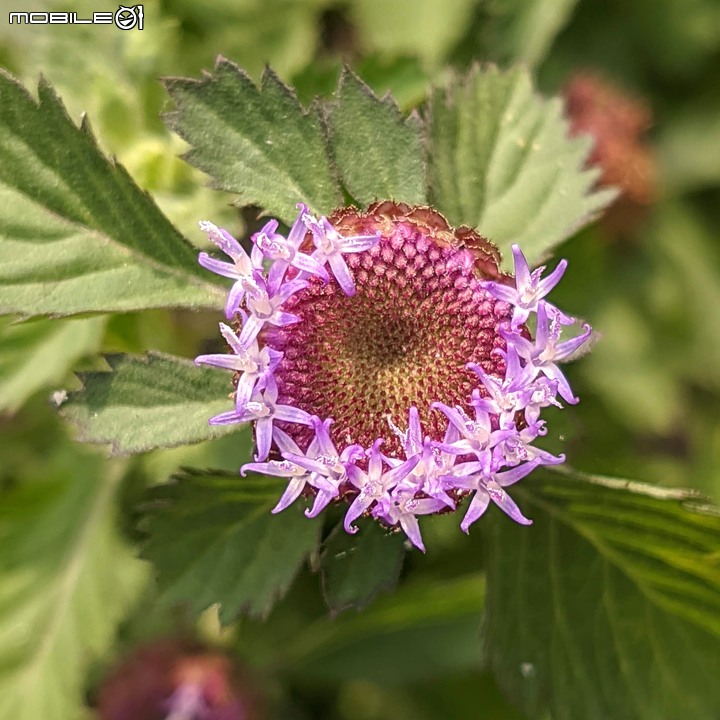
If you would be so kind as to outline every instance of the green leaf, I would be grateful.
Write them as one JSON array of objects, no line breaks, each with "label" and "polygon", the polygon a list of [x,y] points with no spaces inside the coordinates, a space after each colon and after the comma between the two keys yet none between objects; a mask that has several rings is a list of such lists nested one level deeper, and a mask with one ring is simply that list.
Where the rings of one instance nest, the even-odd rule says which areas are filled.
[{"label": "green leaf", "polygon": [[324,596],[329,607],[334,614],[350,608],[361,610],[381,591],[393,589],[397,583],[405,553],[404,536],[400,533],[388,533],[376,521],[363,522],[359,532],[355,536],[345,532],[341,524],[337,526],[325,545],[321,559],[321,568]]},{"label": "green leaf", "polygon": [[257,88],[247,74],[230,61],[220,58],[213,74],[199,80],[174,78],[166,81],[166,87],[178,109],[167,117],[169,126],[193,146],[184,158],[213,177],[215,187],[236,193],[240,205],[254,204],[286,222],[291,222],[297,215],[296,203],[304,202],[317,212],[328,213],[340,203],[341,197],[332,170],[319,108],[305,111],[289,88],[269,69],[264,72],[261,87]]},{"label": "green leaf", "polygon": [[560,100],[545,101],[535,94],[527,71],[520,67],[503,73],[492,67],[482,69],[476,66],[465,78],[453,80],[447,89],[437,89],[432,93],[428,109],[430,186],[437,207],[455,225],[468,224],[499,246],[508,262],[510,244],[519,244],[531,263],[546,257],[554,247],[593,219],[616,196],[613,190],[592,191],[599,171],[583,169],[592,144],[588,137],[569,139]]},{"label": "green leaf", "polygon": [[27,484],[3,497],[0,507],[0,531],[3,547],[0,563],[0,720],[66,720],[80,716],[84,703],[84,680],[88,663],[108,649],[117,625],[140,590],[147,576],[145,564],[140,562],[119,538],[114,525],[114,501],[123,467],[115,465],[109,470],[98,459],[79,456],[72,472],[54,480]]},{"label": "green leaf", "polygon": [[79,129],[73,124],[52,88],[41,79],[37,103],[21,85],[5,73],[0,73],[0,313],[17,313],[24,316],[130,310],[151,307],[221,307],[223,291],[211,284],[209,274],[197,265],[195,250],[171,225],[150,198],[137,187],[122,166],[104,158],[85,120]]},{"label": "green leaf", "polygon": [[112,355],[105,357],[111,371],[80,373],[84,388],[71,394],[61,406],[59,414],[78,427],[80,441],[111,445],[113,454],[129,454],[199,442],[233,431],[237,426],[208,426],[208,418],[232,408],[232,401],[227,397],[232,390],[231,374],[211,368],[198,368],[191,361],[151,352],[146,357]]},{"label": "green leaf", "polygon": [[707,101],[703,101],[698,107],[683,107],[677,109],[678,113],[666,126],[658,141],[659,161],[661,166],[660,175],[663,180],[663,190],[665,194],[679,195],[690,192],[715,187],[720,183],[720,130],[715,120],[720,110],[720,104],[716,101],[712,110],[707,107]]},{"label": "green leaf", "polygon": [[404,121],[393,98],[388,96],[381,101],[350,69],[345,69],[340,80],[337,101],[332,107],[329,117],[331,140],[336,162],[343,182],[352,196],[364,206],[377,199],[392,199],[420,205],[426,202],[426,172],[422,148],[421,123],[415,114]]},{"label": "green leaf", "polygon": [[[189,0],[181,0],[172,6],[173,20],[184,28],[192,28],[192,33],[183,32],[182,44],[183,66],[197,68],[210,66],[219,53],[232,58],[253,77],[259,77],[264,67],[269,63],[281,77],[292,77],[310,64],[316,56],[325,27],[320,14],[331,4],[331,0],[246,0],[216,0],[209,6]],[[150,26],[146,20],[146,30]]]},{"label": "green leaf", "polygon": [[484,18],[482,31],[487,40],[484,45],[488,56],[495,62],[506,65],[519,61],[531,66],[537,65],[543,60],[550,48],[554,39],[567,23],[578,0],[500,0],[486,5],[489,17]]},{"label": "green leaf", "polygon": [[[677,424],[677,417],[681,410],[684,393],[680,372],[668,362],[668,352],[658,352],[657,330],[648,322],[647,315],[626,297],[611,294],[592,317],[594,326],[608,330],[584,362],[583,372],[593,390],[601,397],[611,411],[617,414],[625,424],[637,432],[672,433]],[[673,276],[678,267],[673,263]],[[687,351],[687,346],[683,346],[683,357]]]},{"label": "green leaf", "polygon": [[8,320],[0,320],[0,412],[6,411],[12,414],[20,408],[29,397],[37,391],[62,381],[78,359],[97,350],[101,341],[105,324],[105,318],[61,320],[40,320],[36,322],[13,324]]},{"label": "green leaf", "polygon": [[394,0],[390,3],[383,0],[357,0],[348,6],[366,47],[392,55],[419,55],[427,66],[438,68],[447,55],[467,31],[472,19],[473,8],[478,4],[473,0]]},{"label": "green leaf", "polygon": [[175,483],[154,488],[151,493],[146,524],[148,538],[143,555],[152,561],[158,570],[163,599],[168,602],[182,602],[198,613],[213,604],[220,604],[219,616],[223,623],[230,623],[240,612],[255,616],[267,616],[276,600],[286,592],[303,562],[317,546],[321,521],[306,519],[298,507],[292,507],[277,515],[270,513],[287,484],[284,480],[254,476],[245,478],[220,472],[187,472],[175,479]]},{"label": "green leaf", "polygon": [[717,659],[720,652],[720,513],[701,504],[696,494],[637,483],[573,474],[541,473],[518,488],[513,495],[534,523],[530,529],[517,526],[499,513],[490,513],[484,524],[488,554],[487,643],[489,657],[499,682],[533,719],[548,708],[555,720],[675,720],[680,717],[713,720],[720,705],[720,686],[717,681]]},{"label": "green leaf", "polygon": [[432,678],[470,668],[476,670],[481,666],[480,621],[485,591],[482,575],[468,575],[450,580],[433,578],[407,583],[392,596],[379,598],[363,613],[346,615],[313,623],[289,644],[283,662],[289,672],[301,678],[318,679],[325,683],[335,680],[365,680],[385,685],[398,684]]}]

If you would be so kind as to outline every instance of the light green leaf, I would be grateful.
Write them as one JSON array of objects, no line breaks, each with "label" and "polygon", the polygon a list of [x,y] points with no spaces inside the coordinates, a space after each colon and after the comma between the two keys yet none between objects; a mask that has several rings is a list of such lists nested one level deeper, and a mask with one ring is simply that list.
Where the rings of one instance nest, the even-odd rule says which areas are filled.
[{"label": "light green leaf", "polygon": [[492,67],[481,69],[476,66],[467,77],[453,81],[447,89],[436,89],[432,94],[428,110],[430,187],[437,207],[455,225],[468,224],[497,244],[503,252],[507,269],[510,244],[518,243],[532,264],[546,257],[554,247],[593,219],[616,196],[613,190],[592,191],[599,171],[583,169],[592,143],[587,137],[569,139],[560,100],[545,101],[535,94],[527,71],[520,67],[503,73]]},{"label": "light green leaf", "polygon": [[71,476],[26,485],[5,495],[0,503],[0,532],[3,548],[0,561],[0,720],[74,720],[82,714],[85,673],[89,662],[107,650],[116,627],[147,578],[146,568],[121,541],[114,526],[114,501],[123,466],[115,465],[109,470],[95,458],[79,457]]},{"label": "light green leaf", "polygon": [[351,70],[346,69],[341,77],[337,100],[330,113],[331,142],[342,181],[352,196],[364,206],[377,199],[392,199],[413,204],[426,203],[426,172],[423,154],[420,119],[414,115],[404,121],[395,102],[390,96],[381,101]]},{"label": "light green leaf", "polygon": [[405,536],[401,533],[390,533],[373,520],[362,522],[360,530],[355,536],[345,532],[341,524],[337,526],[325,544],[321,558],[321,567],[323,590],[326,601],[333,614],[350,608],[361,611],[380,591],[393,589],[398,581],[405,552]]},{"label": "light green leaf", "polygon": [[475,0],[394,0],[390,3],[383,0],[357,0],[349,7],[366,47],[393,55],[419,55],[428,67],[438,67],[454,46],[467,31],[471,21]]},{"label": "light green leaf", "polygon": [[270,64],[281,77],[292,77],[313,62],[325,27],[320,14],[332,4],[331,0],[216,0],[210,5],[198,3],[194,0],[175,0],[172,13],[181,18],[183,26],[193,27],[193,34],[183,33],[182,50],[186,66],[206,67],[212,64],[218,54],[230,57],[254,78],[259,77],[265,66]]},{"label": "light green leaf", "polygon": [[668,363],[668,353],[658,351],[656,331],[639,308],[622,296],[610,296],[593,317],[595,327],[603,328],[602,341],[597,343],[583,364],[582,372],[588,379],[589,384],[610,408],[630,427],[639,432],[672,433],[682,406],[683,394],[680,374]]},{"label": "light green leaf", "polygon": [[491,59],[495,62],[506,64],[521,61],[533,67],[543,60],[550,48],[554,39],[567,23],[578,0],[496,0],[484,5],[488,16],[482,24],[483,45]]},{"label": "light green leaf", "polygon": [[192,246],[169,223],[150,198],[136,186],[121,165],[107,160],[100,152],[86,121],[79,129],[73,124],[51,87],[41,79],[37,103],[19,83],[5,73],[0,73],[0,313],[16,313],[24,316],[129,310],[150,307],[221,307],[223,291],[211,284],[209,274],[198,266]]},{"label": "light green leaf", "polygon": [[477,670],[481,666],[480,621],[485,592],[484,578],[480,575],[468,575],[450,580],[434,578],[407,583],[391,596],[378,598],[365,612],[348,614],[314,623],[291,642],[282,661],[286,671],[301,678],[317,679],[325,683],[335,680],[365,680],[385,685],[406,683],[469,669]]},{"label": "light green leaf", "polygon": [[222,623],[230,623],[241,612],[256,616],[267,616],[276,600],[285,593],[305,559],[317,546],[321,520],[308,520],[295,505],[276,516],[270,513],[286,486],[285,480],[209,472],[188,472],[176,478],[174,483],[152,488],[146,523],[148,537],[143,555],[152,561],[158,571],[164,601],[185,603],[196,613],[216,603],[220,605],[219,615]]},{"label": "light green leaf", "polygon": [[659,162],[661,166],[660,174],[663,184],[663,189],[666,193],[676,195],[717,186],[720,182],[720,129],[716,120],[720,111],[720,103],[716,101],[711,109],[704,98],[696,107],[677,107],[675,117],[670,120],[658,140]]},{"label": "light green leaf", "polygon": [[192,164],[209,174],[217,187],[237,194],[239,205],[256,204],[272,215],[290,223],[297,215],[296,203],[304,202],[317,212],[328,213],[340,203],[341,197],[332,170],[320,114],[317,108],[305,111],[289,88],[269,69],[263,73],[261,88],[257,88],[247,74],[230,61],[220,59],[213,73],[200,80],[174,78],[166,81],[167,89],[178,109],[167,117],[169,126],[193,146],[185,157]]},{"label": "light green leaf", "polygon": [[720,686],[717,681],[717,660],[720,655],[720,515],[691,492],[665,490],[655,486],[570,473],[547,473],[518,485],[512,494],[535,525],[529,528],[517,526],[497,511],[484,519],[488,560],[486,636],[489,658],[499,683],[532,719],[548,708],[555,720],[675,720],[684,716],[699,720],[714,720],[720,703]]},{"label": "light green leaf", "polygon": [[113,454],[129,454],[199,442],[236,430],[238,426],[208,426],[208,418],[233,408],[228,396],[232,391],[231,374],[211,368],[198,368],[191,361],[151,352],[146,357],[111,355],[106,358],[110,372],[92,372],[79,374],[85,388],[71,394],[60,408],[60,414],[78,428],[80,441],[111,445]]},{"label": "light green leaf", "polygon": [[101,341],[105,324],[105,317],[83,319],[63,320],[40,320],[36,322],[13,324],[8,320],[0,320],[0,412],[5,411],[13,414],[36,391],[62,381],[78,359],[97,350]]}]

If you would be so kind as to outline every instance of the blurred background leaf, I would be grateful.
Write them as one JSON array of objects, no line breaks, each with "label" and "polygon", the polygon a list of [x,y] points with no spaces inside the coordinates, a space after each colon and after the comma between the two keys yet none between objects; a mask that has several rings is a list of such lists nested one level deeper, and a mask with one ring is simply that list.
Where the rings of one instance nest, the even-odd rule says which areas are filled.
[{"label": "blurred background leaf", "polygon": [[[33,322],[13,324],[7,319],[0,320],[0,412],[14,413],[38,390],[48,388],[65,380],[70,369],[79,358],[98,352],[107,320],[101,316],[87,319],[57,320],[40,320]],[[58,400],[64,396],[61,390]]]},{"label": "blurred background leaf", "polygon": [[75,451],[72,461],[73,473],[62,472],[63,459],[49,463],[42,477],[4,494],[0,506],[0,533],[3,549],[0,565],[0,719],[59,720],[79,716],[88,662],[109,650],[117,625],[147,580],[147,566],[133,556],[132,550],[119,538],[115,525],[117,491],[125,467],[120,463],[106,468],[99,458]]}]

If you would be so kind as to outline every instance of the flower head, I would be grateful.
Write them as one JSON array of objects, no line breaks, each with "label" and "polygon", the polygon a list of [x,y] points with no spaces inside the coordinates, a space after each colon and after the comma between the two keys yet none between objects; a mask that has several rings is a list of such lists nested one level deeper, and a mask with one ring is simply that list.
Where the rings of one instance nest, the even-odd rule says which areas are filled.
[{"label": "flower head", "polygon": [[261,702],[244,670],[233,659],[192,641],[174,638],[157,640],[136,649],[121,662],[102,682],[98,694],[97,716],[102,720],[256,720],[261,716]]},{"label": "flower head", "polygon": [[[254,425],[257,459],[242,469],[287,478],[289,483],[274,511],[281,511],[302,495],[312,496],[311,518],[332,502],[348,502],[344,525],[351,534],[360,515],[368,515],[388,526],[403,530],[414,545],[424,550],[418,516],[454,510],[464,496],[473,496],[461,527],[466,531],[492,501],[519,523],[529,523],[504,489],[539,467],[564,461],[533,445],[546,432],[540,411],[561,397],[569,403],[576,400],[557,365],[588,339],[589,329],[577,338],[560,341],[560,327],[573,321],[544,299],[565,272],[565,260],[543,280],[543,268],[532,271],[518,246],[513,246],[515,281],[500,272],[497,248],[468,228],[452,229],[440,214],[430,209],[383,201],[363,212],[350,208],[316,219],[303,204],[286,239],[272,220],[253,238],[254,248],[247,260],[236,261],[244,292],[233,311],[236,327],[221,326],[233,354],[202,356],[196,361],[235,370],[236,408],[210,420],[214,423],[250,422]],[[534,341],[525,322],[537,314],[537,331]],[[259,271],[255,251],[264,257],[267,269]],[[238,252],[219,230],[226,244],[222,249]],[[223,263],[216,271],[229,276]]]}]

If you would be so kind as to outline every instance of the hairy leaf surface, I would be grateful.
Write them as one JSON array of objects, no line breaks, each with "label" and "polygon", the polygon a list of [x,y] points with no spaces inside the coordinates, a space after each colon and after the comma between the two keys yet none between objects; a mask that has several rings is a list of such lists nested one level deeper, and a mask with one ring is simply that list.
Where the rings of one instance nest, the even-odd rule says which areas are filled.
[{"label": "hairy leaf surface", "polygon": [[720,687],[717,682],[720,653],[720,516],[715,509],[701,506],[696,495],[683,491],[671,491],[645,484],[576,475],[547,474],[530,478],[512,494],[535,525],[522,529],[498,513],[490,513],[484,524],[489,565],[486,628],[489,658],[500,685],[534,718],[547,708],[555,720],[631,720],[674,720],[679,717],[713,720],[720,705]]}]

